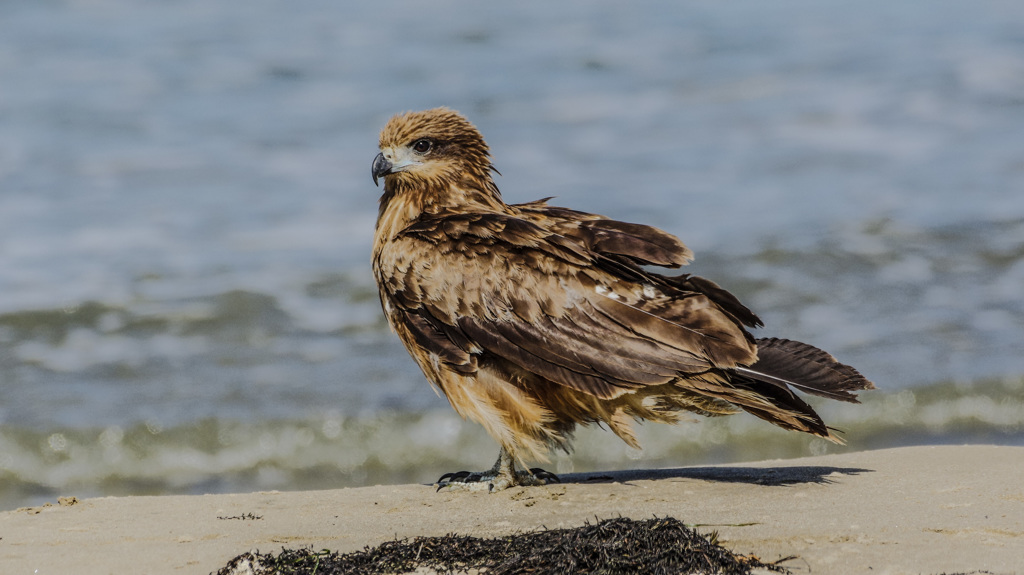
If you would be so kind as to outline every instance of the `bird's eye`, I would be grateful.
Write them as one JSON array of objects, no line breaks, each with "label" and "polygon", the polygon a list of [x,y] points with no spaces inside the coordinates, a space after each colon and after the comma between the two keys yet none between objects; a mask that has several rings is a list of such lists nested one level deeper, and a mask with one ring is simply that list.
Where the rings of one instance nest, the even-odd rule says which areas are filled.
[{"label": "bird's eye", "polygon": [[414,142],[411,148],[418,153],[426,153],[432,148],[433,144],[432,140],[426,139],[421,139]]}]

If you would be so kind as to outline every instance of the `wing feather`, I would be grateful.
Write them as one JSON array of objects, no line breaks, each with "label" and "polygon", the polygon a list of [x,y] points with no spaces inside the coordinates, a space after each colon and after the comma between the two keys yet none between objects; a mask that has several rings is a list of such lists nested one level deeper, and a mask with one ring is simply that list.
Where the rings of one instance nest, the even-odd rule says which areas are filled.
[{"label": "wing feather", "polygon": [[547,206],[547,199],[514,206],[522,216],[529,219],[549,221],[552,230],[559,234],[577,237],[592,253],[625,257],[640,265],[653,265],[674,268],[688,264],[693,258],[692,252],[675,236],[652,226],[618,221],[599,215],[559,207]]},{"label": "wing feather", "polygon": [[728,368],[739,364],[752,363],[756,358],[756,349],[747,339],[746,332],[738,327],[727,317],[712,307],[688,307],[684,312],[668,316],[648,311],[619,300],[604,297],[592,303],[605,317],[630,330],[638,336],[660,343],[664,346],[699,358],[699,367],[694,371],[702,371],[712,367]]},{"label": "wing feather", "polygon": [[692,292],[701,293],[713,301],[724,311],[729,314],[739,322],[750,327],[762,327],[763,323],[759,317],[729,292],[719,286],[714,282],[698,276],[686,274],[678,276],[663,278],[675,287],[685,292]]},{"label": "wing feather", "polygon": [[597,344],[594,340],[608,336],[608,330],[601,329],[588,333],[580,333],[562,320],[557,322],[550,318],[543,318],[532,324],[513,322],[502,324],[500,331],[511,340],[539,356],[572,370],[602,377],[619,386],[632,387],[665,383],[678,376],[678,370],[667,366],[661,361],[645,361],[632,356],[629,352],[633,341],[622,341],[615,347]]},{"label": "wing feather", "polygon": [[[587,341],[597,354],[606,355],[626,356],[637,361],[658,366],[675,374],[701,372],[707,368],[707,363],[689,352],[671,348],[659,342],[636,336],[635,332],[613,321],[595,319],[597,312],[590,304],[581,304],[562,318],[553,320],[566,335],[573,338]],[[628,339],[629,346],[622,345]]]},{"label": "wing feather", "polygon": [[604,398],[614,397],[622,393],[623,387],[615,384],[602,377],[568,369],[541,357],[514,343],[494,329],[495,323],[485,323],[473,318],[461,318],[458,323],[460,328],[484,350],[507,360],[525,370],[557,383]]},{"label": "wing feather", "polygon": [[641,264],[674,268],[688,264],[693,258],[692,252],[676,237],[654,227],[617,221],[608,219],[596,219],[585,222],[580,226],[589,248],[599,253],[627,256]]},{"label": "wing feather", "polygon": [[438,359],[453,369],[462,373],[474,373],[477,367],[476,357],[468,353],[454,342],[448,333],[438,329],[433,325],[433,321],[421,313],[400,311],[404,320],[403,324],[420,347],[429,353],[437,355]]}]

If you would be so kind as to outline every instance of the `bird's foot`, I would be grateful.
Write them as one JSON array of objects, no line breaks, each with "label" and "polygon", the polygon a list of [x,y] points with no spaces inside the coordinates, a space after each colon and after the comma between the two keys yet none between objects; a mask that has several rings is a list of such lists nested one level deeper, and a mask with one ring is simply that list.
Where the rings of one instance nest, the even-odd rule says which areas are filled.
[{"label": "bird's foot", "polygon": [[451,491],[479,491],[496,492],[515,486],[534,486],[561,482],[557,476],[540,468],[533,468],[526,471],[517,471],[514,457],[506,447],[502,446],[499,452],[499,456],[493,467],[489,471],[476,473],[466,471],[444,474],[437,482],[438,487],[437,491],[444,489]]},{"label": "bird's foot", "polygon": [[492,493],[516,486],[535,486],[561,482],[555,474],[540,468],[533,468],[528,471],[512,470],[512,473],[502,472],[503,470],[492,469],[484,472],[474,472],[462,471],[443,475],[436,483],[438,491],[444,490],[451,491],[484,491]]}]

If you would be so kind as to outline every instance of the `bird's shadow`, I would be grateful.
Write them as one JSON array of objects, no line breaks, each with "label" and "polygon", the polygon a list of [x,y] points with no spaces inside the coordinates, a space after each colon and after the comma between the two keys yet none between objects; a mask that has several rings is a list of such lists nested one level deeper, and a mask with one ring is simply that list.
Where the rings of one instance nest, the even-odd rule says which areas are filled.
[{"label": "bird's shadow", "polygon": [[664,469],[650,469],[572,473],[558,476],[562,484],[622,483],[627,484],[634,481],[653,480],[693,479],[714,482],[737,483],[772,486],[813,483],[822,484],[832,483],[840,476],[875,472],[871,469],[821,466],[787,466],[779,467],[695,467]]}]

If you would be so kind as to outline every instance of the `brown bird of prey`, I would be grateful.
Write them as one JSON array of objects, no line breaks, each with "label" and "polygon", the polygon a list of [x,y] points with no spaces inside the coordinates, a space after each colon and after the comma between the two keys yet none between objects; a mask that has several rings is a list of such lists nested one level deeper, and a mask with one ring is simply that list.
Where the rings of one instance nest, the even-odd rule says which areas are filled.
[{"label": "brown bird of prey", "polygon": [[602,423],[630,446],[640,447],[630,424],[635,420],[675,423],[685,411],[712,417],[746,411],[777,426],[842,442],[793,390],[855,403],[854,391],[875,387],[857,371],[816,347],[785,339],[755,339],[745,328],[763,325],[756,315],[714,282],[689,274],[670,276],[649,271],[646,266],[677,268],[690,262],[693,254],[679,239],[659,229],[550,205],[546,199],[518,205],[505,204],[493,179],[489,149],[477,128],[456,111],[440,108],[397,115],[384,126],[372,167],[372,180],[385,179],[375,231],[372,264],[386,318],[433,386],[442,391],[458,414],[482,425],[500,446],[499,459],[489,472],[445,474],[438,486],[492,490],[557,481],[555,476],[540,469],[515,469],[526,457],[544,461],[549,448],[568,449],[577,424]]}]

